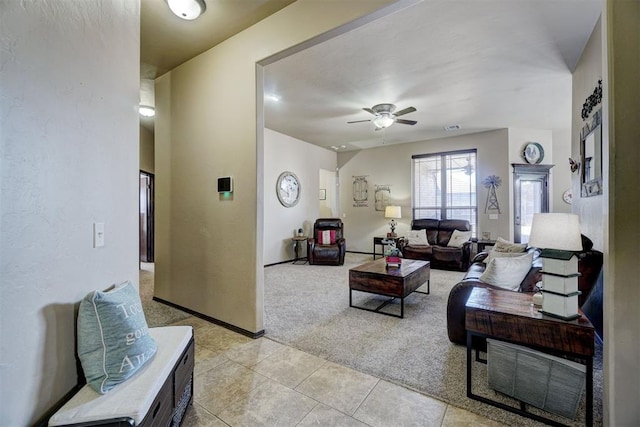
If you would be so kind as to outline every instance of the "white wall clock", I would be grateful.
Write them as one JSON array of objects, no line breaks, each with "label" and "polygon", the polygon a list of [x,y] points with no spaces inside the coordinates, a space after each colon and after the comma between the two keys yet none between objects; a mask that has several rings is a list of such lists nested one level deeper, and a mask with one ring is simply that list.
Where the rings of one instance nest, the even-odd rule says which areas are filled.
[{"label": "white wall clock", "polygon": [[563,201],[568,204],[572,204],[572,190],[570,189],[566,189],[568,190],[565,190],[562,197],[563,197]]},{"label": "white wall clock", "polygon": [[278,199],[283,206],[288,207],[295,206],[299,200],[301,192],[301,187],[297,176],[293,172],[285,171],[278,176],[276,187],[276,192]]},{"label": "white wall clock", "polygon": [[522,154],[522,156],[525,161],[530,164],[538,164],[543,160],[544,156],[544,152],[543,148],[540,143],[534,142],[530,142],[525,145]]}]

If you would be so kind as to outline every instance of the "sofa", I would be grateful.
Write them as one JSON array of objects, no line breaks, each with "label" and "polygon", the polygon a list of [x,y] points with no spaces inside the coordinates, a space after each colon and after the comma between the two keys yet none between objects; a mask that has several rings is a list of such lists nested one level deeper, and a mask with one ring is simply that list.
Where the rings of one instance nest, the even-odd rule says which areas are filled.
[{"label": "sofa", "polygon": [[452,219],[445,220],[431,219],[414,219],[411,224],[411,230],[426,230],[426,234],[429,246],[410,244],[407,238],[399,239],[398,246],[402,253],[404,258],[414,259],[430,261],[430,268],[464,271],[468,269],[470,260],[472,244],[471,240],[464,242],[461,247],[450,247],[448,244],[455,230],[464,231],[471,231],[471,226],[469,221]]},{"label": "sofa", "polygon": [[[447,329],[449,340],[457,344],[466,345],[465,310],[465,305],[474,286],[503,290],[505,289],[483,282],[480,278],[485,271],[487,266],[483,261],[489,256],[489,252],[480,252],[473,259],[463,279],[452,288],[449,295],[447,306]],[[578,269],[581,275],[578,280],[578,288],[582,293],[579,297],[579,303],[581,307],[596,282],[603,263],[603,253],[592,249],[593,244],[589,238],[582,236],[583,250],[577,253],[578,259]],[[536,293],[536,284],[542,280],[541,268],[543,260],[539,257],[540,249],[528,247],[523,255],[532,253],[532,261],[531,268],[517,288],[518,292]],[[474,347],[481,348],[484,346],[474,344]]]}]

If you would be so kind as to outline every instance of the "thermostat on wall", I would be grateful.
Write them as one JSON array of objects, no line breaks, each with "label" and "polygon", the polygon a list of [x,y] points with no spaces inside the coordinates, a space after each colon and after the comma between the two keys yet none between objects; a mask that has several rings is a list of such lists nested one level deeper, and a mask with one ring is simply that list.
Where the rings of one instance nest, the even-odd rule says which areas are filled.
[{"label": "thermostat on wall", "polygon": [[228,193],[233,192],[233,182],[232,177],[228,176],[226,177],[222,177],[218,178],[218,182],[217,184],[219,193]]}]

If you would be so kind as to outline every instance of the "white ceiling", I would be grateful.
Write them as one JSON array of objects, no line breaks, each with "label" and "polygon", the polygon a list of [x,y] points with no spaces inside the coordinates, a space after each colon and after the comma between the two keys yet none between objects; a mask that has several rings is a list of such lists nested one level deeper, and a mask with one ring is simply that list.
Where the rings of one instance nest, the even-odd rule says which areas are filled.
[{"label": "white ceiling", "polygon": [[[365,149],[382,145],[423,140],[508,127],[543,129],[569,129],[571,121],[571,73],[600,15],[600,0],[426,0],[276,62],[265,67],[265,123],[268,128],[323,147],[346,145],[343,150]],[[188,27],[206,17],[220,0],[207,0],[207,13],[197,20],[180,22],[181,40],[148,16],[150,3],[165,3],[159,0],[142,0],[141,55],[143,61],[158,70],[169,69],[185,61],[174,52],[200,38],[201,27]],[[371,115],[361,109],[380,103],[394,103],[400,109],[413,105],[418,110],[401,118],[419,121],[415,126],[396,124],[383,131],[375,131],[372,123],[346,124],[347,121],[370,119]],[[158,47],[151,47],[147,41],[150,33],[165,33],[165,39],[156,39]],[[445,133],[443,125],[460,124],[463,130]],[[166,50],[161,49],[168,35],[178,45]],[[268,97],[272,94],[279,96],[281,101],[275,102]],[[242,1],[242,5],[260,2]],[[234,21],[231,11],[227,20]],[[148,49],[157,49],[150,55]]]}]

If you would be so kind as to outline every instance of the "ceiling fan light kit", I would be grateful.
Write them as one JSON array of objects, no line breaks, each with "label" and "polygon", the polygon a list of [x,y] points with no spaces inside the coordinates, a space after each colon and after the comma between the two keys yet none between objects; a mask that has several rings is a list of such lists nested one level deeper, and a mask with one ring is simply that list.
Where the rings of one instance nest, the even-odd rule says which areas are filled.
[{"label": "ceiling fan light kit", "polygon": [[206,4],[204,0],[166,0],[168,5],[170,9],[174,14],[182,19],[189,20],[193,20],[197,18],[205,12],[206,8]]},{"label": "ceiling fan light kit", "polygon": [[373,119],[346,122],[349,123],[371,122],[376,126],[375,130],[385,129],[395,123],[410,125],[414,125],[418,122],[413,120],[398,119],[397,117],[413,112],[418,111],[413,107],[408,107],[395,113],[396,106],[394,104],[385,103],[381,104],[377,104],[370,108],[363,108],[363,110],[375,116]]}]

